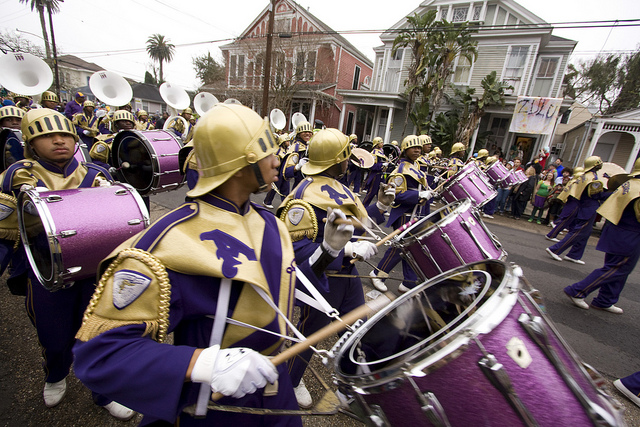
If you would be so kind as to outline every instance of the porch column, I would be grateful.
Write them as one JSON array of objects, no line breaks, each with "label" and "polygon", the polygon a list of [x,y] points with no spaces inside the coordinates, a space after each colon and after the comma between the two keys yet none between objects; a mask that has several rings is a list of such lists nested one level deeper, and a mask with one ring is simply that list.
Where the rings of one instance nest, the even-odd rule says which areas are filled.
[{"label": "porch column", "polygon": [[640,133],[632,132],[634,139],[634,144],[630,155],[625,166],[625,170],[630,173],[638,156],[640,149]]},{"label": "porch column", "polygon": [[394,108],[393,107],[389,107],[388,119],[387,121],[384,140],[390,142],[390,135],[391,125],[393,121],[394,112]]},{"label": "porch column", "polygon": [[590,156],[592,156],[598,141],[598,140],[602,134],[603,129],[605,122],[601,120],[598,124],[589,144],[585,158],[585,159]]}]

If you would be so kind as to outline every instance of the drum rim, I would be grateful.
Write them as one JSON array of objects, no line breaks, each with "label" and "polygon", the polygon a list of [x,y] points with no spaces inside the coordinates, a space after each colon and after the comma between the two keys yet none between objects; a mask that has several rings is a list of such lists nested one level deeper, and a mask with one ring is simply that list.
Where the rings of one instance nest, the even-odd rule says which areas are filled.
[{"label": "drum rim", "polygon": [[[430,235],[432,230],[435,232],[439,227],[443,227],[448,225],[454,221],[453,213],[464,212],[472,209],[473,205],[470,199],[466,198],[451,202],[431,213],[427,216],[421,219],[406,230],[401,233],[393,239],[393,243],[401,248],[403,248],[409,245],[401,243],[402,239],[407,240],[411,239],[411,244],[421,238]],[[406,234],[412,229],[428,219],[429,218],[437,214],[451,206],[451,205],[455,205],[449,214],[435,223],[421,234],[415,234],[410,237],[405,237]]]},{"label": "drum rim", "polygon": [[[489,333],[507,317],[516,303],[518,294],[521,288],[520,281],[513,267],[501,260],[484,260],[461,266],[443,273],[427,281],[399,297],[353,331],[335,351],[334,370],[340,382],[356,387],[358,391],[367,394],[376,393],[388,388],[395,382],[402,381],[408,374],[421,376],[441,367],[440,363],[435,363],[430,360],[439,355],[443,356],[435,361],[448,363],[462,354],[461,348],[465,348],[472,336]],[[441,282],[445,278],[464,272],[473,271],[482,271],[471,267],[480,264],[500,264],[504,269],[504,275],[499,285],[495,288],[492,296],[481,306],[476,306],[476,313],[456,326],[453,330],[427,346],[416,351],[409,356],[367,374],[347,375],[340,371],[339,363],[348,352],[378,321],[398,306],[428,287]],[[415,365],[407,370],[409,364]]]},{"label": "drum rim", "polygon": [[[41,192],[34,188],[20,192],[18,200],[18,219],[20,236],[31,268],[41,285],[47,289],[53,291],[62,288],[64,281],[59,277],[63,269],[62,262],[62,254],[60,245],[58,241],[55,237],[57,231],[55,227],[55,223],[44,199],[41,195],[45,193],[58,193],[58,191],[47,190]],[[49,249],[51,261],[51,267],[50,278],[45,278],[42,272],[38,269],[32,252],[29,246],[27,232],[22,225],[24,222],[24,215],[23,211],[24,207],[28,202],[32,202],[38,213],[38,217],[45,230],[49,244]]]}]

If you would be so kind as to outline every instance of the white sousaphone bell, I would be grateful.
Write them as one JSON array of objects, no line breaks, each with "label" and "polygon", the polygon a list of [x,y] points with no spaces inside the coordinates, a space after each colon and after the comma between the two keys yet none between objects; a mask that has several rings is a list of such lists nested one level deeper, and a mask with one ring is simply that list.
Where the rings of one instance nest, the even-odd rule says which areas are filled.
[{"label": "white sousaphone bell", "polygon": [[188,130],[189,124],[185,118],[179,115],[178,110],[183,110],[189,107],[190,101],[188,93],[183,89],[168,82],[163,82],[159,89],[160,95],[169,108],[170,117],[166,121],[163,127],[163,130],[167,130],[172,122],[176,120],[180,120],[184,123],[184,128]]},{"label": "white sousaphone bell", "polygon": [[219,102],[217,98],[212,94],[207,92],[200,92],[195,96],[194,101],[194,107],[199,116],[202,116],[215,105]]},{"label": "white sousaphone bell", "polygon": [[94,96],[103,103],[118,108],[125,105],[130,102],[133,96],[132,88],[125,78],[114,72],[104,70],[93,73],[89,80],[89,86]]},{"label": "white sousaphone bell", "polygon": [[297,112],[292,115],[291,122],[293,126],[293,130],[290,136],[292,139],[295,138],[296,134],[296,129],[300,123],[307,121],[307,119],[304,115],[303,113]]},{"label": "white sousaphone bell", "polygon": [[286,124],[286,117],[280,109],[276,108],[270,112],[270,122],[272,126],[275,131],[280,131],[285,128]]},{"label": "white sousaphone bell", "polygon": [[53,74],[48,64],[41,59],[29,53],[13,52],[0,57],[0,84],[12,92],[29,96],[38,95],[50,88],[53,81]]}]

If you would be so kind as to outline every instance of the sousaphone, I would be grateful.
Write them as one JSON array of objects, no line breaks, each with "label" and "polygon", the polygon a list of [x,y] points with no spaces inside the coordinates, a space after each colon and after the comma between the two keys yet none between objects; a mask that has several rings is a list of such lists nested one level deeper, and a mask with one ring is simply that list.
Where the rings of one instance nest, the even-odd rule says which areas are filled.
[{"label": "sousaphone", "polygon": [[273,127],[276,131],[280,131],[285,128],[286,124],[286,118],[283,112],[279,109],[275,108],[270,113],[270,122]]},{"label": "sousaphone", "polygon": [[364,149],[360,148],[353,148],[351,151],[351,157],[350,159],[353,164],[359,167],[364,169],[368,169],[372,167],[375,163],[375,159],[373,155],[369,152]]},{"label": "sousaphone", "polygon": [[199,116],[202,116],[210,109],[216,104],[220,102],[218,100],[213,94],[206,92],[200,92],[195,96],[194,101],[194,107]]},{"label": "sousaphone", "polygon": [[0,57],[0,84],[10,91],[30,96],[40,94],[51,87],[53,80],[53,74],[50,67],[41,59],[29,53],[13,52]]},{"label": "sousaphone", "polygon": [[168,109],[170,116],[165,123],[163,129],[167,130],[172,122],[179,119],[183,122],[185,130],[189,128],[189,124],[184,117],[180,116],[178,110],[184,110],[190,105],[190,99],[188,93],[183,89],[168,82],[164,82],[159,89],[160,95],[169,108]]},{"label": "sousaphone", "polygon": [[106,104],[118,108],[130,102],[133,96],[133,92],[131,86],[123,77],[116,73],[109,71],[104,70],[93,73],[89,80],[90,89],[97,99]]}]

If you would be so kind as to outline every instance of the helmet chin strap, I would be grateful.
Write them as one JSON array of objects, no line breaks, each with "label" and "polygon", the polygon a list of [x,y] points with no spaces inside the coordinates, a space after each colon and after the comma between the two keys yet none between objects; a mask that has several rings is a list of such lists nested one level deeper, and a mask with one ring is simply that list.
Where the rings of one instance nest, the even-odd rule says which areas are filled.
[{"label": "helmet chin strap", "polygon": [[268,186],[265,182],[259,166],[257,161],[256,163],[251,164],[252,168],[253,171],[259,186],[258,192],[262,192],[267,191],[268,187]]}]

